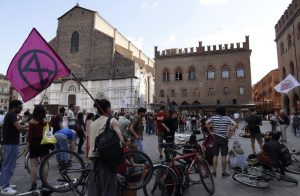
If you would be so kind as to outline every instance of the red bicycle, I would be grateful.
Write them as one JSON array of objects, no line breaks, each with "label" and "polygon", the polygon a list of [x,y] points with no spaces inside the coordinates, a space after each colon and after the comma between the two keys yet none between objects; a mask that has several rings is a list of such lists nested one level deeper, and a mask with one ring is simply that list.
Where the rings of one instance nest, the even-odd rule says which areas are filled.
[{"label": "red bicycle", "polygon": [[[190,185],[202,183],[207,192],[214,195],[215,189],[213,177],[210,171],[207,161],[203,158],[201,149],[199,145],[178,145],[165,143],[160,145],[161,148],[165,148],[168,152],[170,156],[170,160],[168,162],[164,162],[154,165],[154,174],[153,172],[154,179],[153,186],[151,191],[153,194],[157,194],[169,196],[175,196],[178,192],[181,196],[186,188]],[[191,149],[191,151],[187,153],[187,149]],[[181,149],[184,149],[182,153]]]}]

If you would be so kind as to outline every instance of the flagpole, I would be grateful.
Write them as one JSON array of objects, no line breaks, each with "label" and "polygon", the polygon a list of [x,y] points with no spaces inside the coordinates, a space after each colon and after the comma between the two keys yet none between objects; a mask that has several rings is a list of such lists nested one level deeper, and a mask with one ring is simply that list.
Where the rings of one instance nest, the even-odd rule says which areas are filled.
[{"label": "flagpole", "polygon": [[91,94],[90,93],[85,87],[79,80],[73,72],[71,74],[74,78],[86,92],[94,102],[95,103],[97,108],[104,114],[106,114],[106,113],[101,107],[95,100]]},{"label": "flagpole", "polygon": [[48,88],[46,88],[46,89],[39,104],[39,105],[43,105],[42,104],[43,101]]}]

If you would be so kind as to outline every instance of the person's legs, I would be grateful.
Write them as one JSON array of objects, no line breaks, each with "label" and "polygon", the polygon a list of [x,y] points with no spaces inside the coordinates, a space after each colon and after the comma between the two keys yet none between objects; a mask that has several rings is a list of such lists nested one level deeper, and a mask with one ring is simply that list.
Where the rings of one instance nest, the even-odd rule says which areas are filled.
[{"label": "person's legs", "polygon": [[225,140],[221,143],[223,143],[221,146],[221,152],[222,168],[222,176],[223,176],[227,177],[228,175],[226,171],[227,167],[227,160],[226,158],[228,154],[228,141],[227,139],[223,139]]},{"label": "person's legs", "polygon": [[38,158],[30,158],[30,162],[31,166],[30,164],[31,170],[31,190],[35,190],[37,187],[37,174],[38,162]]},{"label": "person's legs", "polygon": [[261,133],[259,133],[256,135],[256,139],[260,147],[260,150],[263,150],[263,139]]},{"label": "person's legs", "polygon": [[162,157],[162,149],[159,145],[163,143],[163,136],[162,135],[158,133],[158,149],[160,157],[161,159]]},{"label": "person's legs", "polygon": [[84,140],[83,135],[79,137],[78,151],[78,153],[83,153],[82,149],[83,143],[84,145]]},{"label": "person's legs", "polygon": [[5,145],[3,146],[4,150],[4,159],[3,164],[1,169],[0,184],[1,188],[5,188],[9,186],[10,185],[10,181],[13,174],[14,170],[16,166],[16,162],[18,150],[18,145]]},{"label": "person's legs", "polygon": [[213,156],[213,174],[216,175],[216,171],[218,163],[218,158],[220,149],[220,145],[219,145],[215,143],[212,150]]},{"label": "person's legs", "polygon": [[138,151],[139,151],[143,152],[143,148],[142,139],[135,139],[134,141]]},{"label": "person's legs", "polygon": [[253,154],[256,154],[255,147],[255,135],[254,134],[250,132],[250,134],[251,146]]}]

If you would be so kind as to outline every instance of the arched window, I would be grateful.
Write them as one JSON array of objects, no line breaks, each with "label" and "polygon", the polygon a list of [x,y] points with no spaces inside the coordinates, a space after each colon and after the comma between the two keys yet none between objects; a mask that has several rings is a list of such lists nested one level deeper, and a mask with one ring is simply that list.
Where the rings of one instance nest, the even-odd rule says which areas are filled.
[{"label": "arched window", "polygon": [[69,85],[68,91],[72,92],[76,92],[76,86],[75,85],[71,85],[70,87]]},{"label": "arched window", "polygon": [[245,77],[245,70],[243,66],[241,65],[239,65],[236,69],[236,74],[237,78],[240,78]]},{"label": "arched window", "polygon": [[284,53],[284,45],[281,41],[280,46],[280,52],[282,56]]},{"label": "arched window", "polygon": [[177,81],[182,80],[182,71],[178,68],[175,73],[175,80]]},{"label": "arched window", "polygon": [[244,87],[242,86],[240,86],[239,89],[239,93],[240,95],[244,95],[245,91]]},{"label": "arched window", "polygon": [[230,74],[230,71],[228,66],[226,65],[225,64],[222,68],[222,72],[221,75],[223,79],[225,79],[229,78]]},{"label": "arched window", "polygon": [[292,45],[292,38],[290,34],[289,33],[287,38],[288,44],[288,49],[290,49]]},{"label": "arched window", "polygon": [[71,39],[71,45],[70,52],[73,53],[77,52],[79,49],[79,34],[76,30],[75,32],[73,32]]},{"label": "arched window", "polygon": [[223,95],[229,95],[229,88],[228,87],[224,87],[223,91]]},{"label": "arched window", "polygon": [[294,65],[292,61],[290,63],[290,74],[294,75],[295,73],[294,69]]},{"label": "arched window", "polygon": [[215,77],[215,70],[213,66],[209,66],[207,69],[207,79],[214,79]]},{"label": "arched window", "polygon": [[163,75],[163,81],[170,81],[170,75],[168,70],[164,70]]},{"label": "arched window", "polygon": [[282,78],[283,80],[286,76],[286,70],[283,66],[282,71]]},{"label": "arched window", "polygon": [[209,88],[208,92],[208,96],[214,96],[215,95],[214,88]]},{"label": "arched window", "polygon": [[195,80],[196,79],[196,75],[195,68],[193,67],[191,67],[188,72],[188,79],[191,80]]}]

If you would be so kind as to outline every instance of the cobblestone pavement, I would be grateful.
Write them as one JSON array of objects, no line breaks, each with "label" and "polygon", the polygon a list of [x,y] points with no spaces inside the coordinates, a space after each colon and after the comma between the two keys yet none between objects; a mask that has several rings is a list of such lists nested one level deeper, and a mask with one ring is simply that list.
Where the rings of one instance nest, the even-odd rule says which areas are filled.
[{"label": "cobblestone pavement", "polygon": [[[300,185],[296,186],[279,182],[274,181],[270,182],[270,188],[262,190],[249,187],[246,186],[234,181],[232,177],[222,178],[220,169],[218,171],[217,176],[215,179],[215,183],[216,191],[214,196],[276,196],[300,196]],[[30,187],[30,177],[27,173],[24,168],[24,159],[20,158],[17,163],[17,167],[12,180],[12,183],[17,185],[17,190],[20,192],[28,190]],[[145,151],[151,158],[154,163],[158,162],[157,139],[156,135],[151,135],[145,134],[144,141],[144,145]],[[239,137],[238,134],[242,132],[243,123],[240,123],[240,128],[230,141],[229,145],[231,148],[233,140],[239,140],[247,154],[251,154],[250,140],[246,138]],[[198,196],[200,195],[204,196],[208,195],[201,184],[199,185],[194,185],[189,187],[183,195],[190,196]],[[287,144],[290,149],[300,150],[300,137],[294,136],[288,127],[288,142]],[[263,132],[270,130],[269,122],[264,122],[261,128]],[[70,192],[63,194],[51,194],[54,195],[61,195],[70,196],[75,194]],[[300,181],[300,175],[289,174]],[[142,191],[138,191],[138,196],[144,195]],[[256,143],[257,152],[259,148]],[[198,136],[202,138],[202,135]],[[148,195],[151,195],[150,191]]]}]

